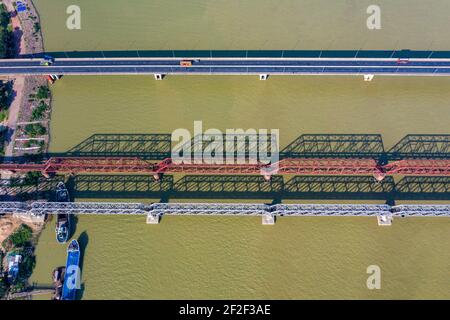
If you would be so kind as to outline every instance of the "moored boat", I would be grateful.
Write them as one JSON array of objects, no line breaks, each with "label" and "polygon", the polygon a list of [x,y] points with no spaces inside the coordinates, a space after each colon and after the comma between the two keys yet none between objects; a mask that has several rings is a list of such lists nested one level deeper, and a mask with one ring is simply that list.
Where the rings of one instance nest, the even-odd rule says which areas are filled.
[{"label": "moored boat", "polygon": [[58,214],[57,216],[56,229],[56,238],[58,243],[65,243],[68,241],[70,234],[70,216],[67,214]]},{"label": "moored boat", "polygon": [[[70,236],[71,227],[70,220],[70,214],[61,213],[57,214],[56,229],[56,238],[58,243],[66,243]],[[70,199],[68,191],[63,182],[59,182],[57,186],[56,193],[56,202],[68,202]]]},{"label": "moored boat", "polygon": [[67,256],[65,273],[64,278],[64,282],[62,291],[61,300],[75,300],[77,291],[80,287],[80,270],[79,266],[80,254],[80,248],[77,240],[73,239],[70,243],[67,250]]}]

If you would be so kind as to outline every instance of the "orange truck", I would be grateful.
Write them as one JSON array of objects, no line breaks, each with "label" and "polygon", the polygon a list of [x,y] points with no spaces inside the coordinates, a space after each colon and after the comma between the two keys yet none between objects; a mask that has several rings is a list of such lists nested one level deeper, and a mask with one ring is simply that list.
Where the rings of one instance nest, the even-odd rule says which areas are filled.
[{"label": "orange truck", "polygon": [[190,60],[181,60],[180,62],[180,66],[184,67],[188,67],[192,66],[192,61]]}]

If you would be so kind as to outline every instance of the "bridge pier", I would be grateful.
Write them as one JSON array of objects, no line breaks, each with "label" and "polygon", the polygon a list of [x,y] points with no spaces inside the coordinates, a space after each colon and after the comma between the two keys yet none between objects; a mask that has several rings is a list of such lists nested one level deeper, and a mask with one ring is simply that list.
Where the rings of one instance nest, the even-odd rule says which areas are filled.
[{"label": "bridge pier", "polygon": [[260,80],[267,80],[269,76],[268,74],[260,74],[259,77]]},{"label": "bridge pier", "polygon": [[48,173],[44,171],[41,172],[42,176],[43,176],[47,179],[50,179],[51,177],[52,176]]},{"label": "bridge pier", "polygon": [[381,214],[377,216],[378,224],[380,226],[391,226],[392,224],[393,218],[392,214]]},{"label": "bridge pier", "polygon": [[154,215],[154,214],[150,212],[147,214],[147,218],[146,223],[149,224],[159,224],[160,220],[160,216],[158,215]]},{"label": "bridge pier", "polygon": [[275,223],[276,218],[275,215],[271,214],[272,213],[262,214],[262,225],[274,225]]},{"label": "bridge pier", "polygon": [[163,80],[164,76],[163,74],[154,74],[155,81],[156,80]]}]

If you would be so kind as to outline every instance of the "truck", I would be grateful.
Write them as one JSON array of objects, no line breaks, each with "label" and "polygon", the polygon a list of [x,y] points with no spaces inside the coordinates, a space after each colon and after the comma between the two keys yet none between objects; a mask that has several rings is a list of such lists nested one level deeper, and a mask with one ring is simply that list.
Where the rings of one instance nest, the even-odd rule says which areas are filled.
[{"label": "truck", "polygon": [[192,66],[192,60],[181,60],[180,62],[180,66],[184,67],[188,67]]},{"label": "truck", "polygon": [[49,66],[53,64],[54,62],[54,58],[50,56],[46,55],[45,55],[43,59],[41,60],[40,65],[43,66]]}]

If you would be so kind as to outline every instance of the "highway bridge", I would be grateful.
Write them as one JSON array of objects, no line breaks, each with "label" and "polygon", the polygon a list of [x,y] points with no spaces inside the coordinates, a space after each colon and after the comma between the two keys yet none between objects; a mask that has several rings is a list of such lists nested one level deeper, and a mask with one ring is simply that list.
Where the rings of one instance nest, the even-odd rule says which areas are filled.
[{"label": "highway bridge", "polygon": [[268,75],[363,75],[369,80],[375,75],[430,76],[445,76],[450,75],[450,54],[446,52],[435,52],[402,50],[402,51],[257,51],[223,51],[219,54],[215,51],[166,51],[152,52],[146,51],[132,55],[122,53],[123,57],[96,52],[85,55],[65,53],[54,54],[54,62],[47,66],[41,64],[43,54],[28,58],[0,60],[0,76],[25,75],[140,75],[154,75],[159,81],[165,75],[174,75],[178,74],[189,75],[260,75],[261,80],[266,80]]}]

